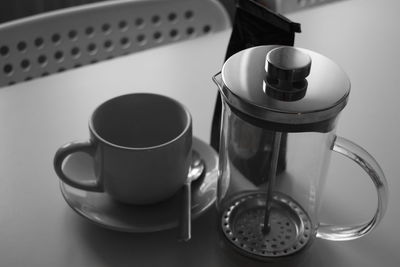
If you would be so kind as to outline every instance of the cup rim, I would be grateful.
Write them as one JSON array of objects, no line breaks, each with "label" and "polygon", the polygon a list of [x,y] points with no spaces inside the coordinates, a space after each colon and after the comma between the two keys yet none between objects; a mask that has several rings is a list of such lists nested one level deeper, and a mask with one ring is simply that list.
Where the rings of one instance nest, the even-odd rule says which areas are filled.
[{"label": "cup rim", "polygon": [[[183,136],[191,129],[192,125],[192,118],[191,114],[187,108],[182,103],[171,97],[155,93],[127,93],[129,94],[118,95],[120,96],[113,97],[103,102],[96,107],[92,113],[89,119],[88,123],[90,132],[99,140],[104,144],[115,148],[127,150],[138,151],[149,150],[161,148],[166,146],[174,142],[179,139]],[[115,144],[105,139],[98,134],[94,127],[93,122],[94,116],[100,107],[118,98],[126,97],[132,95],[148,95],[155,96],[167,99],[169,101],[173,102],[181,108],[185,113],[187,119],[187,123],[181,133],[174,138],[168,141],[154,146],[140,147],[132,147],[120,145]]]}]

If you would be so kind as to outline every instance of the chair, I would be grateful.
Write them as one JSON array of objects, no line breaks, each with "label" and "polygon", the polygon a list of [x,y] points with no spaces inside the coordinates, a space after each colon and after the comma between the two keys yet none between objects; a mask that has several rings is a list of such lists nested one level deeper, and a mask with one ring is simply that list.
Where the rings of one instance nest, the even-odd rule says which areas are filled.
[{"label": "chair", "polygon": [[54,11],[0,24],[0,87],[9,85],[45,76],[150,48],[190,39],[226,29],[230,27],[230,19],[222,5],[216,0],[122,0],[116,1],[112,0]]}]

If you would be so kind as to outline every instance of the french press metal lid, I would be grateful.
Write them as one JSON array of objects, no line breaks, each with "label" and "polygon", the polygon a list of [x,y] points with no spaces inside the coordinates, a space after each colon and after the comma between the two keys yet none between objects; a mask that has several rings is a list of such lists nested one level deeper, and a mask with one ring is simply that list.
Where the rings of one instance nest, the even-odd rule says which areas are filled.
[{"label": "french press metal lid", "polygon": [[287,46],[259,46],[238,52],[226,61],[221,72],[223,86],[221,91],[225,101],[235,110],[255,123],[266,123],[282,131],[308,131],[319,130],[331,127],[336,116],[346,105],[350,89],[350,82],[348,77],[338,65],[326,57],[315,52],[309,50]]}]

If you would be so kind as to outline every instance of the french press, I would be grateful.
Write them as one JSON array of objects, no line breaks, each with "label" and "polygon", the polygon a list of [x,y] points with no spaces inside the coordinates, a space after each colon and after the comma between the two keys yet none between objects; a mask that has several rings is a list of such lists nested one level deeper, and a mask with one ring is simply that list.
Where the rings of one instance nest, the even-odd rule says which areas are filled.
[{"label": "french press", "polygon": [[[350,90],[350,83],[347,76],[338,65],[323,55],[304,49],[287,46],[268,46],[255,47],[243,50],[230,57],[223,66],[222,71],[213,77],[214,82],[218,85],[223,101],[219,156],[219,175],[217,199],[217,206],[221,230],[228,243],[245,255],[263,260],[274,259],[294,254],[309,246],[315,238],[334,240],[351,240],[367,234],[379,223],[385,212],[387,204],[387,184],[383,172],[374,158],[362,148],[348,140],[335,135],[335,128],[339,113],[346,105]],[[353,160],[366,171],[376,187],[378,195],[378,203],[375,215],[369,222],[354,226],[343,227],[321,223],[318,218],[321,196],[332,150]]]}]

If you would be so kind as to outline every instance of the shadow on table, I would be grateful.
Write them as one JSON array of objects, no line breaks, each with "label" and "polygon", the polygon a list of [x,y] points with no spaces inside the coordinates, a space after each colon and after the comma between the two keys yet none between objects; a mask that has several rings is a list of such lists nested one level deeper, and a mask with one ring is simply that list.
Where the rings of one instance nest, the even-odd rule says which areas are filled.
[{"label": "shadow on table", "polygon": [[[266,263],[248,258],[239,254],[226,244],[217,230],[217,215],[215,209],[212,208],[193,222],[192,239],[188,242],[178,242],[177,237],[178,233],[177,229],[173,229],[154,233],[126,233],[114,231],[102,228],[89,222],[84,219],[77,216],[74,220],[74,229],[80,231],[75,235],[82,239],[79,241],[87,245],[87,251],[93,252],[90,256],[96,258],[106,266],[149,266],[205,266],[210,267],[233,266],[242,266],[251,267],[266,266]],[[300,256],[289,260],[273,262],[268,262],[268,266],[292,267],[301,266],[307,266],[310,261],[314,264],[318,262],[322,265],[326,254],[330,257],[335,257],[324,242],[320,242],[315,250],[315,244],[308,250],[300,254]],[[320,254],[315,257],[314,252]],[[320,255],[322,250],[324,255]]]}]

